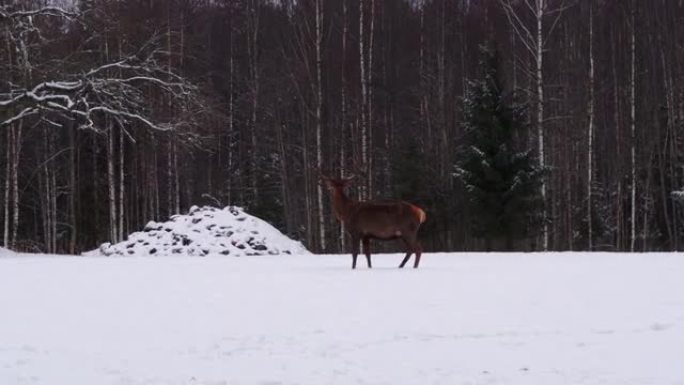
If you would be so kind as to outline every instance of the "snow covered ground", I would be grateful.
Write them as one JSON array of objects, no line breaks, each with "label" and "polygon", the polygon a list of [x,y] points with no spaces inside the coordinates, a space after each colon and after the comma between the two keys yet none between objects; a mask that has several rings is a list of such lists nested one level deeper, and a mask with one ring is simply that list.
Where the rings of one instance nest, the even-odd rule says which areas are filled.
[{"label": "snow covered ground", "polygon": [[375,268],[350,270],[350,256],[270,256],[235,258],[100,258],[5,255],[0,261],[0,384],[90,385],[245,384],[508,384],[540,385],[575,384],[684,384],[684,256],[676,254],[556,254],[424,254],[420,269],[397,270],[400,255],[378,255],[374,259]]}]

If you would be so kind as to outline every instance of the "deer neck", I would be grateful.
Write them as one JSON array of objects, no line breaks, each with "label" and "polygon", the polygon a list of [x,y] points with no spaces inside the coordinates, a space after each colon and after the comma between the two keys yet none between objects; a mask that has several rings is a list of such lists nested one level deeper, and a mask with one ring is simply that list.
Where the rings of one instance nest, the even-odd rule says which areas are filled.
[{"label": "deer neck", "polygon": [[350,198],[341,190],[335,190],[332,195],[332,202],[333,210],[337,219],[341,222],[346,222],[350,208],[353,206],[354,201]]}]

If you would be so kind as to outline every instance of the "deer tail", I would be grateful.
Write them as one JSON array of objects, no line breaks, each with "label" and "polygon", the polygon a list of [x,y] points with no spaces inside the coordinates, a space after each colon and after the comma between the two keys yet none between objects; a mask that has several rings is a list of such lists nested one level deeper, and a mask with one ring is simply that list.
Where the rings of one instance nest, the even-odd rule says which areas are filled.
[{"label": "deer tail", "polygon": [[425,222],[426,220],[426,213],[420,208],[414,205],[411,205],[412,210],[418,219],[421,224]]}]

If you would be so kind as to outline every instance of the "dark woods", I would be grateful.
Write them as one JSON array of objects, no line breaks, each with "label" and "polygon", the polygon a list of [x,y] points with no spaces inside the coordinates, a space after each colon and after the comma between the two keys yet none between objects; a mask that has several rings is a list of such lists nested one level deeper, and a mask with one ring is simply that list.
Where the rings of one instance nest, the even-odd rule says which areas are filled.
[{"label": "dark woods", "polygon": [[[317,169],[345,174],[357,163],[366,167],[355,192],[360,198],[403,198],[424,207],[429,219],[421,228],[420,238],[426,250],[479,250],[487,247],[526,250],[679,250],[684,240],[684,209],[676,192],[683,187],[684,72],[684,2],[677,0],[441,0],[427,1],[377,0],[81,0],[54,2],[25,0],[0,3],[0,224],[2,245],[23,250],[72,253],[94,248],[99,242],[122,239],[151,220],[164,219],[197,204],[241,205],[317,251],[340,251],[345,242],[317,177]],[[506,215],[487,212],[486,200],[473,199],[472,184],[464,183],[464,159],[473,140],[473,92],[485,75],[482,66],[482,44],[498,49],[501,105],[523,115],[491,148],[507,148],[491,152],[512,175],[499,178],[498,196],[509,182],[530,177]],[[497,231],[482,231],[486,213]]]}]

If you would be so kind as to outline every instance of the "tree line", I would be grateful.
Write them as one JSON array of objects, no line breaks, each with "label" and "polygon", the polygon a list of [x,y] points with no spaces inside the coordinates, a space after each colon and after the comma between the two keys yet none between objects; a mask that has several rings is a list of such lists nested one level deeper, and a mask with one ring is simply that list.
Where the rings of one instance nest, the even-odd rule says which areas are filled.
[{"label": "tree line", "polygon": [[534,210],[535,231],[507,238],[500,248],[520,250],[679,250],[684,240],[683,170],[684,89],[684,2],[674,0],[157,0],[9,0],[0,4],[0,224],[2,245],[13,249],[75,254],[106,241],[119,241],[151,220],[162,220],[196,205],[240,205],[315,251],[338,252],[349,243],[331,214],[329,199],[319,182],[318,173],[344,175],[358,173],[355,192],[362,199],[399,198],[424,206],[428,219],[419,235],[426,250],[483,250],[492,244],[477,225],[487,207],[477,209],[461,171],[472,133],[472,96],[482,75],[483,45],[494,47],[499,54],[498,73],[502,90],[524,108],[522,127],[511,132],[511,156],[524,152],[544,176],[535,184],[540,204],[519,206],[519,210]]}]

